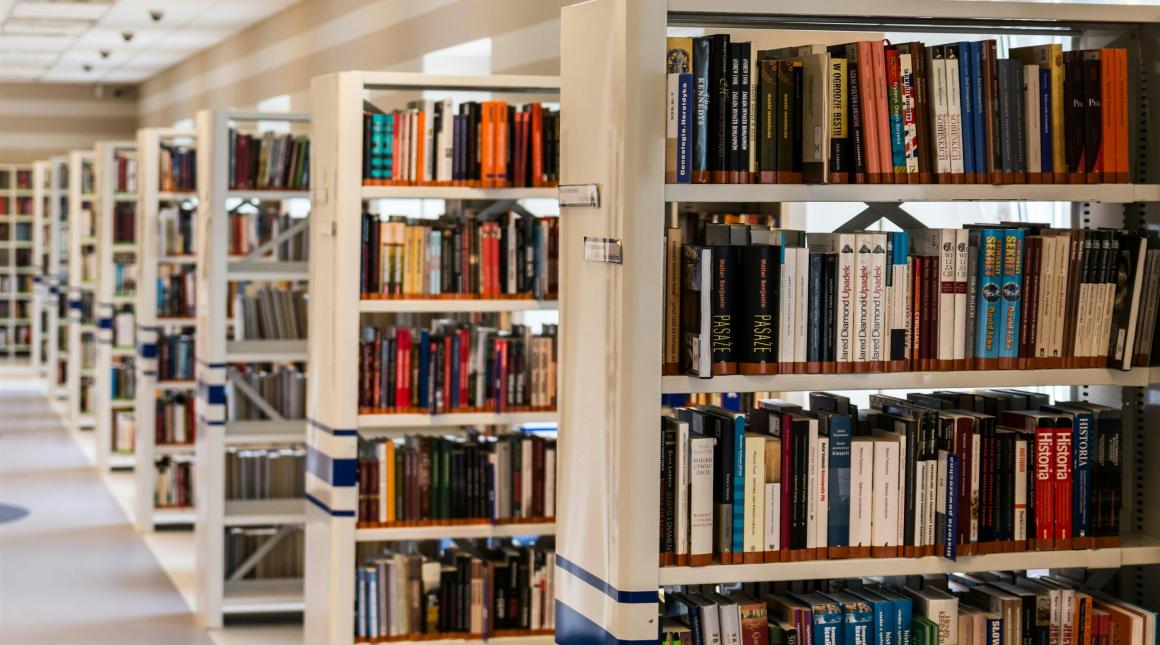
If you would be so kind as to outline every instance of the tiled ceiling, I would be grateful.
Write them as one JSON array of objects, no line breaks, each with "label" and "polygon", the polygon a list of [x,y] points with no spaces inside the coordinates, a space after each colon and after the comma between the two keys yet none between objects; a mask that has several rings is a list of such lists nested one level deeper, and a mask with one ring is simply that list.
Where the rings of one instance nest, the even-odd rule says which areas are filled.
[{"label": "tiled ceiling", "polygon": [[0,81],[89,82],[134,83],[146,80],[164,69],[293,4],[299,0],[0,0]]}]

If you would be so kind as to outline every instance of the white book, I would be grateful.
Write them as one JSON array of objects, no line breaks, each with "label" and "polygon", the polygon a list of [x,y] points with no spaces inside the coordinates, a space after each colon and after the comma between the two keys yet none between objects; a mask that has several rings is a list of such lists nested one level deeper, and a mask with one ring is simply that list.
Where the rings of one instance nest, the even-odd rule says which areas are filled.
[{"label": "white book", "polygon": [[[914,85],[914,79],[913,56],[908,53],[899,53],[900,78],[902,87],[902,109],[904,115],[908,113],[912,114],[915,108],[914,93],[917,89]],[[908,124],[904,116],[903,125],[904,129],[903,136],[906,153],[906,173],[914,174],[919,172],[918,157],[915,153],[917,149],[917,121],[912,118]],[[910,90],[906,90],[908,82],[911,86]]]},{"label": "white book", "polygon": [[1043,235],[1041,245],[1040,290],[1040,305],[1036,317],[1037,333],[1034,354],[1036,358],[1048,358],[1054,332],[1052,323],[1054,319],[1055,279],[1055,257],[1057,246],[1056,242],[1058,238],[1052,235]]},{"label": "white book", "polygon": [[712,311],[711,295],[712,273],[712,253],[710,247],[702,247],[700,251],[700,260],[698,266],[700,273],[700,332],[697,337],[694,354],[696,358],[696,374],[704,378],[711,377],[711,347],[710,347]]},{"label": "white book", "polygon": [[716,602],[720,620],[720,632],[722,645],[740,645],[741,641],[740,615],[738,605],[734,602],[718,594],[713,594],[709,598]]},{"label": "white book", "polygon": [[972,432],[971,443],[971,460],[972,458],[970,477],[970,541],[975,544],[978,540],[979,516],[980,472],[981,450],[981,434]]},{"label": "white book", "polygon": [[779,363],[792,363],[794,359],[794,336],[796,316],[795,311],[797,280],[797,258],[792,248],[788,248],[783,246],[779,296],[780,302],[779,349]]},{"label": "white book", "polygon": [[722,626],[719,613],[718,611],[713,611],[714,605],[703,606],[702,619],[704,624],[705,640],[708,645],[720,645],[723,643],[722,632]]},{"label": "white book", "polygon": [[869,437],[854,437],[851,444],[849,543],[851,547],[868,547],[872,545],[872,531],[874,479],[874,452],[875,442]]},{"label": "white book", "polygon": [[819,435],[818,440],[818,496],[816,530],[816,544],[820,549],[828,546],[828,499],[829,493],[828,489],[829,469],[829,436]]},{"label": "white book", "polygon": [[1015,443],[1014,509],[1014,539],[1018,541],[1028,539],[1027,531],[1028,519],[1028,493],[1027,489],[1028,449],[1027,440],[1016,438]]},{"label": "white book", "polygon": [[764,533],[765,551],[778,551],[780,547],[780,529],[781,523],[780,510],[780,482],[766,482],[765,487],[765,528]]},{"label": "white book", "polygon": [[874,453],[873,478],[873,517],[871,529],[871,546],[898,546],[897,531],[899,513],[898,502],[898,484],[899,480],[898,466],[901,462],[897,441],[884,437],[874,437],[873,447]]},{"label": "white book", "polygon": [[1027,162],[1027,172],[1042,173],[1041,144],[1040,101],[1039,65],[1032,64],[1024,66],[1025,108],[1024,120],[1026,128],[1025,145],[1025,155]]},{"label": "white book", "polygon": [[946,77],[946,92],[948,137],[948,149],[950,169],[952,173],[964,173],[963,144],[963,133],[961,99],[961,92],[959,84],[959,68],[960,62],[957,57],[956,47],[946,47],[947,56],[945,61]]},{"label": "white book", "polygon": [[808,300],[809,268],[809,256],[807,248],[795,248],[796,258],[796,282],[794,311],[795,315],[794,362],[805,362],[807,354]]},{"label": "white book", "polygon": [[1051,609],[1049,632],[1049,645],[1061,645],[1063,621],[1063,606],[1062,593],[1061,589],[1051,588],[1048,593],[1050,601]]},{"label": "white book", "polygon": [[[377,518],[380,523],[387,521],[387,494],[378,494]],[[387,481],[387,473],[388,469],[384,467],[377,468],[378,474],[378,490],[384,492],[390,490]],[[379,464],[385,464],[387,456],[385,443],[378,443],[376,446],[376,458]],[[494,453],[489,454],[489,463],[493,459]]]},{"label": "white book", "polygon": [[1071,235],[1062,235],[1059,239],[1056,256],[1056,277],[1055,320],[1053,324],[1053,357],[1061,357],[1063,353],[1065,316],[1070,314],[1067,310],[1067,293],[1069,281],[1069,265],[1071,242]]},{"label": "white book", "polygon": [[914,604],[913,609],[914,613],[925,617],[937,625],[939,632],[938,645],[958,645],[958,598],[938,588],[927,586],[919,590],[905,587],[901,590],[911,598]]},{"label": "white book", "polygon": [[885,339],[888,334],[886,317],[887,309],[885,286],[886,282],[887,259],[886,254],[886,233],[881,233],[870,233],[871,253],[869,343],[868,352],[870,361],[874,362],[887,360]]},{"label": "white book", "polygon": [[[928,545],[934,545],[936,541],[935,505],[933,501],[927,504],[926,513],[926,532],[925,543]],[[927,493],[928,499],[933,500],[936,494],[938,464],[937,459],[930,459],[926,461],[927,477]]]},{"label": "white book", "polygon": [[926,507],[930,502],[927,492],[927,482],[928,472],[926,466],[928,460],[921,460],[916,462],[916,501],[914,523],[915,546],[926,546],[926,529],[925,525],[926,513]]},{"label": "white book", "polygon": [[[935,544],[940,545],[944,543],[945,535],[943,528],[947,519],[947,464],[948,452],[944,450],[938,450],[936,483],[934,503],[939,532]],[[942,548],[937,552],[942,553]]]},{"label": "white book", "polygon": [[967,287],[969,270],[968,259],[969,229],[955,229],[955,263],[954,326],[953,358],[957,361],[965,360],[966,356],[967,318],[967,304],[968,300]]},{"label": "white book", "polygon": [[743,538],[743,552],[748,553],[760,553],[764,551],[765,533],[765,449],[766,435],[747,433],[744,439],[745,466],[744,498],[745,508],[744,512],[745,530]]},{"label": "white book", "polygon": [[835,350],[836,362],[847,363],[854,361],[854,349],[856,318],[856,264],[856,235],[852,233],[840,233],[838,237],[839,250],[838,255],[837,299],[835,317],[836,323]]},{"label": "white book", "polygon": [[695,436],[690,438],[689,459],[690,482],[689,487],[689,552],[690,556],[712,555],[713,551],[713,453],[714,441],[713,437]]},{"label": "white book", "polygon": [[1061,639],[1061,645],[1073,645],[1077,642],[1074,637],[1075,621],[1075,591],[1072,589],[1063,589],[1061,592],[1061,627],[1060,631]]},{"label": "white book", "polygon": [[[928,58],[928,75],[931,80],[930,95],[930,106],[936,155],[934,168],[937,173],[951,173],[949,146],[949,107],[947,103],[947,75],[945,61],[941,56]],[[929,48],[928,55],[933,52],[933,48]]]},{"label": "white book", "polygon": [[[1134,270],[1132,292],[1132,299],[1129,305],[1129,316],[1126,328],[1118,330],[1116,344],[1114,348],[1114,356],[1120,357],[1121,363],[1120,368],[1127,369],[1131,368],[1132,356],[1135,350],[1135,330],[1140,318],[1140,311],[1145,274],[1145,265],[1147,257],[1147,239],[1142,237],[1137,240],[1138,245],[1136,255],[1137,264]],[[1125,238],[1122,243],[1130,243],[1129,239]],[[1113,286],[1113,298],[1115,297]]]},{"label": "white book", "polygon": [[451,181],[453,172],[453,161],[454,107],[451,99],[442,100],[439,142],[438,180],[443,181]]},{"label": "white book", "polygon": [[817,419],[809,419],[808,446],[807,499],[806,548],[817,548],[817,529],[819,498],[819,466],[818,451],[819,437],[817,425]]},{"label": "white book", "polygon": [[[675,471],[676,481],[675,518],[676,544],[676,553],[678,557],[689,555],[689,509],[690,477],[689,448],[690,444],[689,425],[687,421],[679,421],[676,425],[676,467]],[[548,502],[546,480],[545,485],[545,507]],[[545,458],[545,473],[551,473],[547,469],[548,465]],[[547,516],[554,518],[554,513]]]},{"label": "white book", "polygon": [[937,233],[938,237],[939,278],[940,282],[938,300],[938,343],[937,356],[939,360],[950,361],[954,359],[956,323],[955,314],[955,287],[957,272],[957,254],[956,249],[957,233],[955,229],[939,229]]},{"label": "white book", "polygon": [[854,342],[854,361],[860,363],[869,361],[869,341],[871,294],[872,242],[869,233],[859,233],[855,235],[856,243],[855,311]]}]

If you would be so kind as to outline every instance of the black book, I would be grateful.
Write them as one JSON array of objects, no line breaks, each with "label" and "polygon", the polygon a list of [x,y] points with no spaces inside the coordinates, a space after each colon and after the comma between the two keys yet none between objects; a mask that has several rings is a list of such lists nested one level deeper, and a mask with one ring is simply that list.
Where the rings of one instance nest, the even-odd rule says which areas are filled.
[{"label": "black book", "polygon": [[710,161],[709,130],[715,127],[709,119],[711,89],[710,80],[711,39],[707,37],[698,37],[693,39],[692,65],[694,98],[694,123],[692,129],[692,183],[704,183],[709,181]]},{"label": "black book", "polygon": [[712,173],[711,178],[712,183],[726,183],[728,167],[729,136],[728,121],[730,110],[729,72],[730,68],[730,43],[728,34],[715,34],[710,36],[710,57],[709,84],[712,94],[709,105],[708,115],[709,169]]},{"label": "black book", "polygon": [[750,231],[751,243],[741,249],[740,284],[739,300],[743,307],[742,318],[736,325],[739,369],[743,373],[761,374],[772,373],[778,362],[778,343],[777,322],[779,318],[779,303],[778,286],[780,282],[780,264],[778,260],[782,248],[772,244],[773,238],[771,230],[754,228]]},{"label": "black book", "polygon": [[865,147],[865,132],[863,126],[864,117],[861,112],[861,102],[860,97],[862,89],[858,69],[859,62],[857,42],[844,45],[847,64],[847,87],[848,125],[852,157],[850,170],[854,174],[849,178],[852,184],[859,176],[864,178],[866,170]]},{"label": "black book", "polygon": [[1085,152],[1086,119],[1087,103],[1085,85],[1084,62],[1080,51],[1064,52],[1064,66],[1065,80],[1064,85],[1065,145],[1067,172],[1074,174],[1084,173],[1086,169]]},{"label": "black book", "polygon": [[816,251],[809,251],[807,308],[808,314],[806,363],[812,363],[816,365],[822,361],[822,336],[827,334],[829,330],[823,328],[823,308],[822,304],[824,276],[824,253]]},{"label": "black book", "polygon": [[1098,173],[1102,171],[1101,145],[1102,141],[1101,70],[1100,50],[1085,50],[1082,54],[1085,106],[1084,118],[1085,122],[1084,152],[1085,168],[1085,173]]},{"label": "black book", "polygon": [[1022,61],[1008,58],[1007,63],[1010,67],[1009,77],[1011,85],[1010,90],[1012,110],[1011,115],[1014,138],[1012,145],[1013,162],[1012,167],[1014,173],[1025,173],[1027,169],[1026,148],[1026,131],[1025,106],[1026,102],[1025,71]]},{"label": "black book", "polygon": [[738,183],[741,166],[742,111],[741,104],[742,64],[742,48],[741,43],[730,43],[729,76],[728,146],[727,167],[728,173],[728,183]]},{"label": "black book", "polygon": [[830,181],[846,182],[850,180],[852,142],[850,134],[849,68],[845,44],[828,47],[829,59],[828,79],[829,89],[828,97],[831,103],[828,107],[830,134],[829,169]]},{"label": "black book", "polygon": [[751,120],[755,117],[751,113],[753,85],[752,81],[753,75],[751,49],[751,42],[737,43],[740,62],[739,111],[739,148],[737,160],[738,183],[748,183],[753,180],[750,174],[753,169],[750,163],[750,148],[752,144],[750,137],[751,127]]},{"label": "black book", "polygon": [[999,61],[999,95],[998,112],[1000,116],[1001,139],[1000,144],[1001,170],[1006,173],[1015,172],[1016,168],[1014,159],[1015,131],[1015,120],[1017,116],[1021,118],[1021,114],[1015,112],[1015,101],[1012,91],[1013,84],[1011,59],[1004,59]]},{"label": "black book", "polygon": [[793,173],[803,173],[803,143],[804,93],[804,68],[799,64],[795,64],[792,71],[793,107],[794,120],[792,122],[792,147]]},{"label": "black book", "polygon": [[737,343],[736,322],[738,311],[738,301],[735,294],[740,250],[746,242],[747,228],[740,226],[710,223],[706,225],[705,234],[706,244],[711,248],[712,262],[710,341],[712,369],[713,374],[735,374],[737,370]]},{"label": "black book", "polygon": [[[835,337],[832,332],[836,329],[836,301],[838,274],[838,255],[834,253],[827,253],[824,257],[824,272],[822,304],[823,308],[822,317],[823,321],[822,328],[825,333],[822,334],[822,361],[832,363],[836,361],[836,348]],[[891,271],[886,271],[888,282]]]}]

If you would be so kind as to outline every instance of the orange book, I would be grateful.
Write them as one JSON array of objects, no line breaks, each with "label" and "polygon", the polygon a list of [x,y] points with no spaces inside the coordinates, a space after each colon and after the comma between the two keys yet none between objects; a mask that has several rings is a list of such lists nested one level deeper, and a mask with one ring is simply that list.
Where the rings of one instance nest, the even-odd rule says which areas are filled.
[{"label": "orange book", "polygon": [[541,187],[544,185],[543,176],[543,157],[542,153],[543,143],[542,120],[542,106],[538,103],[533,103],[532,108],[531,124],[532,130],[531,145],[532,155],[532,176],[529,185],[533,187]]},{"label": "orange book", "polygon": [[894,183],[893,161],[889,127],[889,114],[887,92],[887,76],[885,54],[885,47],[883,41],[872,41],[874,95],[875,99],[875,115],[878,139],[877,144],[882,183]]},{"label": "orange book", "polygon": [[864,156],[868,183],[881,183],[882,170],[878,148],[878,134],[879,124],[876,117],[874,94],[870,89],[874,83],[872,47],[872,41],[861,41],[857,43],[858,49],[858,76],[860,84],[860,92],[861,114],[864,136],[865,151]]},{"label": "orange book", "polygon": [[425,183],[426,175],[424,171],[425,167],[427,150],[426,149],[426,136],[425,138],[426,115],[423,110],[418,110],[416,114],[414,137],[416,154],[415,164],[416,174],[415,178],[417,183]]},{"label": "orange book", "polygon": [[1119,112],[1116,87],[1117,83],[1117,76],[1115,72],[1117,65],[1118,57],[1110,47],[1100,50],[1101,118],[1102,135],[1100,144],[1101,153],[1097,161],[1097,171],[1104,170],[1104,181],[1113,183],[1115,170],[1118,166],[1117,159],[1118,149],[1116,131],[1116,123]]},{"label": "orange book", "polygon": [[508,156],[507,151],[508,131],[509,127],[508,118],[508,107],[505,101],[496,101],[496,126],[495,151],[496,157],[495,168],[496,180],[495,185],[502,187],[509,185],[509,178],[507,174]]},{"label": "orange book", "polygon": [[480,161],[481,165],[480,176],[480,186],[485,187],[493,186],[494,172],[492,166],[494,159],[492,136],[493,102],[485,100],[481,107],[480,140]]},{"label": "orange book", "polygon": [[393,126],[391,135],[392,141],[392,172],[389,184],[396,185],[400,183],[399,179],[405,176],[405,170],[402,165],[402,134],[403,124],[402,113],[399,111],[394,111],[392,115],[392,120]]},{"label": "orange book", "polygon": [[1116,89],[1115,96],[1118,103],[1118,113],[1115,123],[1117,154],[1117,164],[1114,168],[1117,182],[1124,183],[1131,181],[1130,172],[1129,136],[1131,130],[1129,122],[1130,118],[1128,95],[1128,50],[1124,48],[1113,49],[1115,60]]}]

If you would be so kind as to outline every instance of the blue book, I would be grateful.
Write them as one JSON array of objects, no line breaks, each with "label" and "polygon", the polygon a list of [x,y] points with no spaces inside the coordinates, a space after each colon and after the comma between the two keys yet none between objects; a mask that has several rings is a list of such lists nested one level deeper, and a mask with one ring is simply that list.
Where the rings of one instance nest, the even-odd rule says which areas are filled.
[{"label": "blue book", "polygon": [[742,403],[740,393],[723,393],[721,396],[721,404],[723,408],[735,412],[740,412]]},{"label": "blue book", "polygon": [[972,98],[974,102],[972,114],[974,120],[973,127],[974,142],[973,147],[977,172],[988,173],[987,136],[985,122],[984,96],[986,91],[984,77],[985,71],[983,65],[983,43],[979,41],[972,41],[971,46],[971,70],[974,78],[973,82],[976,90]]},{"label": "blue book", "polygon": [[419,407],[424,408],[429,408],[432,403],[429,396],[430,390],[429,377],[430,347],[429,334],[428,330],[420,330],[419,335],[419,376],[418,380],[419,392]]},{"label": "blue book", "polygon": [[[450,399],[447,403],[447,409],[452,410],[460,407],[461,403],[459,400],[460,366],[460,361],[458,358],[461,348],[460,335],[457,333],[452,336],[450,355],[445,358],[451,363],[450,376]],[[398,405],[407,405],[403,402]]]},{"label": "blue book", "polygon": [[430,264],[428,292],[431,295],[439,295],[441,292],[441,244],[442,236],[439,230],[432,230],[429,235],[428,245],[430,256]]},{"label": "blue book", "polygon": [[1021,308],[1022,310],[1022,286],[1024,229],[1010,228],[1001,230],[1004,237],[1002,271],[1001,299],[1002,307],[1000,318],[1002,333],[998,354],[1000,359],[1017,359],[1019,350]]},{"label": "blue book", "polygon": [[964,173],[977,173],[974,150],[975,143],[974,132],[974,93],[978,91],[972,67],[971,43],[965,41],[957,43],[959,68],[960,107],[961,111]]},{"label": "blue book", "polygon": [[790,596],[810,608],[812,615],[812,625],[811,629],[812,645],[843,645],[842,637],[844,616],[841,606],[830,598],[818,592],[803,594],[790,594]]},{"label": "blue book", "polygon": [[1054,171],[1053,164],[1054,157],[1053,150],[1052,110],[1051,91],[1051,74],[1049,69],[1040,69],[1040,107],[1041,157],[1041,172],[1050,173]]},{"label": "blue book", "polygon": [[894,626],[896,642],[900,645],[911,645],[911,627],[913,616],[912,600],[884,587],[877,587],[873,590],[884,598],[891,601],[895,620]]},{"label": "blue book", "polygon": [[744,434],[746,426],[746,415],[742,413],[734,413],[732,419],[734,438],[734,455],[733,464],[734,470],[733,483],[732,540],[734,554],[744,554],[745,517],[744,513],[745,503],[745,450]]},{"label": "blue book", "polygon": [[871,641],[872,645],[897,645],[897,625],[893,601],[885,598],[874,590],[863,588],[849,592],[871,604],[872,615]]},{"label": "blue book", "polygon": [[676,163],[678,183],[691,183],[692,144],[691,125],[692,121],[693,99],[693,75],[689,73],[679,74],[678,82],[677,109],[677,158]]},{"label": "blue book", "polygon": [[843,619],[841,637],[843,645],[874,645],[874,636],[875,614],[872,603],[852,593],[845,591],[822,594],[839,604],[843,612]]},{"label": "blue book", "polygon": [[[957,560],[958,526],[958,510],[960,470],[959,455],[953,452],[945,452],[946,475],[945,498],[946,518],[944,524],[944,533],[942,537],[943,557],[952,560]],[[942,460],[944,451],[940,451],[940,460]]]},{"label": "blue book", "polygon": [[979,229],[978,277],[976,298],[977,302],[976,321],[976,346],[975,355],[977,359],[997,359],[999,355],[1001,298],[1002,259],[1004,247],[1002,231],[998,229]]},{"label": "blue book", "polygon": [[988,616],[986,620],[986,630],[985,635],[986,641],[986,645],[1003,645],[1003,622],[1001,618],[997,617]]},{"label": "blue book", "polygon": [[828,519],[828,547],[849,547],[850,473],[851,459],[852,423],[850,416],[843,414],[829,414],[828,419],[829,447],[829,469],[828,484],[829,496]]},{"label": "blue book", "polygon": [[[900,231],[887,234],[893,238],[890,261],[892,266],[887,273],[889,279],[893,281],[893,269],[898,268],[905,270],[909,263],[909,233],[905,231]],[[906,325],[907,321],[902,321],[902,326],[893,327],[889,330],[890,336],[890,360],[897,361],[905,361],[910,359],[907,353],[907,343],[908,331]],[[893,284],[896,288],[901,286],[905,289],[906,285]]]}]

